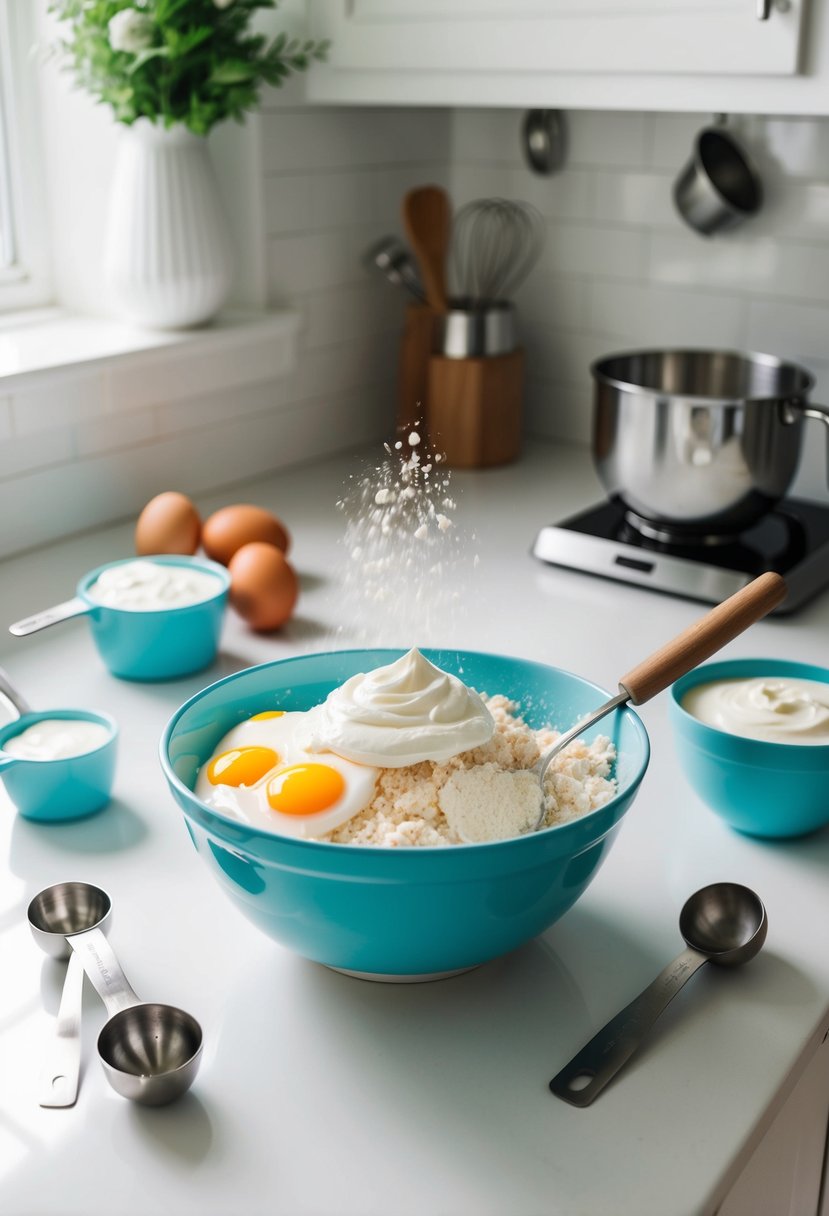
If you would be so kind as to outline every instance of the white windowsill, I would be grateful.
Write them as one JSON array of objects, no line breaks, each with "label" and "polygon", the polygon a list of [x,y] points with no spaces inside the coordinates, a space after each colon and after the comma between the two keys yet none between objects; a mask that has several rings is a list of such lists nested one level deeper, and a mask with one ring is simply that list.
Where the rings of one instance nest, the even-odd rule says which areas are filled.
[{"label": "white windowsill", "polygon": [[284,371],[289,372],[295,363],[295,349],[302,317],[295,311],[228,310],[207,327],[180,331],[154,331],[136,328],[116,321],[74,314],[57,309],[44,309],[0,317],[0,396],[17,391],[33,378],[51,377],[58,373],[83,373],[114,364],[121,366],[161,365],[199,358],[208,352],[212,357],[223,351],[232,352],[255,345],[272,346],[276,344],[284,348]]}]

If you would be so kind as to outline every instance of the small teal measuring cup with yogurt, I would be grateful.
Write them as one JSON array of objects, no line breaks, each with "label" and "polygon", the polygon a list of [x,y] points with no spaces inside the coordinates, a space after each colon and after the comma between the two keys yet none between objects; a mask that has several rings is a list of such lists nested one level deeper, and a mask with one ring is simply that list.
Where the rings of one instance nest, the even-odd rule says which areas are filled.
[{"label": "small teal measuring cup with yogurt", "polygon": [[[22,817],[37,822],[62,822],[90,816],[103,809],[110,800],[116,766],[118,731],[117,722],[107,714],[75,708],[32,711],[5,674],[0,670],[0,696],[12,709],[16,717],[0,729],[0,777],[11,800]],[[87,750],[75,755],[56,758],[36,759],[13,754],[6,749],[10,742],[31,727],[47,721],[60,721],[96,724],[99,741]]]},{"label": "small teal measuring cup with yogurt", "polygon": [[132,557],[108,563],[89,572],[78,583],[75,598],[35,614],[10,626],[9,631],[15,636],[25,636],[75,616],[87,616],[96,648],[110,673],[120,678],[144,682],[174,679],[203,669],[212,663],[217,652],[230,581],[226,567],[206,559],[174,555],[157,555],[140,559],[162,567],[177,567],[209,575],[216,590],[196,602],[150,610],[118,607],[95,599],[94,587],[104,573],[140,560]]}]

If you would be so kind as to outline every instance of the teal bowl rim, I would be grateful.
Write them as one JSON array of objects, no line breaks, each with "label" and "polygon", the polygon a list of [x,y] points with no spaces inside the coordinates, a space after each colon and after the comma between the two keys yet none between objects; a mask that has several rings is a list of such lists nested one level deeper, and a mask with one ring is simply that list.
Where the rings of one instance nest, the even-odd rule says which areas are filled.
[{"label": "teal bowl rim", "polygon": [[[169,615],[189,611],[211,604],[228,594],[231,580],[228,570],[222,565],[207,558],[186,555],[158,554],[154,555],[137,555],[104,563],[84,575],[77,584],[76,593],[93,610],[110,612],[129,618],[146,618]],[[147,561],[159,564],[196,568],[217,576],[221,585],[215,594],[189,604],[171,606],[159,609],[135,609],[123,608],[101,602],[89,594],[88,589],[106,570],[137,561]]]},{"label": "teal bowl rim", "polygon": [[[184,796],[185,801],[191,800],[197,805],[202,819],[217,828],[244,829],[245,838],[273,843],[280,842],[302,851],[311,850],[310,856],[321,856],[321,850],[330,856],[342,856],[345,848],[349,856],[375,857],[401,853],[407,857],[421,856],[428,858],[447,851],[436,846],[401,850],[392,846],[343,844],[284,835],[232,819],[201,802],[192,790],[184,784],[173,770],[168,758],[169,744],[176,725],[189,708],[209,693],[242,678],[251,672],[270,667],[280,667],[310,659],[333,658],[376,651],[398,650],[406,654],[406,647],[358,647],[335,651],[315,652],[267,661],[230,674],[206,686],[183,703],[168,720],[159,742],[159,758],[166,780]],[[650,741],[644,723],[628,704],[620,710],[632,724],[639,737],[643,752],[637,771],[629,784],[605,804],[574,819],[527,834],[496,841],[454,844],[447,850],[453,857],[463,852],[531,847],[533,841],[575,829],[581,833],[585,824],[597,817],[607,816],[622,801],[631,803],[643,779],[650,761]],[[574,672],[532,660],[487,652],[441,647],[442,652],[448,651],[476,658],[506,660],[554,671],[577,680],[597,693],[597,707],[614,695]],[[609,832],[621,816],[611,815],[607,828],[589,839],[597,839]],[[424,653],[438,649],[426,647]]]},{"label": "teal bowl rim", "polygon": [[[756,657],[723,660],[698,666],[678,679],[670,688],[672,708],[682,724],[702,733],[709,732],[719,740],[728,742],[734,746],[742,748],[747,757],[752,753],[778,756],[781,760],[788,756],[791,760],[812,761],[806,767],[816,767],[815,762],[829,744],[799,744],[757,739],[727,731],[702,721],[683,708],[681,698],[689,689],[702,683],[741,676],[788,675],[803,679],[811,679],[829,686],[829,668],[796,660]],[[782,768],[794,768],[794,763],[785,763]]]},{"label": "teal bowl rim", "polygon": [[[48,709],[28,712],[0,727],[0,756],[7,756],[17,762],[41,765],[79,759],[92,756],[110,746],[119,736],[120,732],[118,724],[114,717],[102,711],[84,709],[80,707],[57,707]],[[97,722],[107,727],[110,733],[108,738],[96,747],[69,757],[56,757],[39,760],[28,757],[19,757],[5,751],[4,745],[7,740],[19,734],[37,721],[48,720],[52,718]]]}]

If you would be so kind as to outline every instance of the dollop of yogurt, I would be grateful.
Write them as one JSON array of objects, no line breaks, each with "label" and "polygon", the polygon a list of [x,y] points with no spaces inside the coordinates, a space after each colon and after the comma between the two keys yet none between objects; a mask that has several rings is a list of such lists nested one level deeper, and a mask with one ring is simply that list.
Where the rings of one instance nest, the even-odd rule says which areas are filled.
[{"label": "dollop of yogurt", "polygon": [[330,694],[325,702],[310,712],[311,750],[332,752],[356,763],[398,769],[426,760],[441,761],[488,742],[494,731],[494,720],[480,696],[455,676],[434,665],[414,648],[390,665],[353,676]]},{"label": "dollop of yogurt", "polygon": [[829,685],[816,681],[777,677],[758,677],[749,679],[725,679],[697,685],[688,690],[682,698],[682,707],[694,717],[707,724],[734,734],[763,741],[804,745],[829,745]]},{"label": "dollop of yogurt", "polygon": [[95,751],[109,740],[111,734],[102,723],[81,719],[43,719],[31,725],[19,733],[6,740],[3,749],[6,753],[22,759],[44,761],[69,758]]},{"label": "dollop of yogurt", "polygon": [[90,597],[107,606],[132,611],[152,611],[189,606],[213,598],[221,588],[218,578],[207,572],[182,565],[156,563],[149,560],[137,560],[111,567],[103,572],[87,591]]}]

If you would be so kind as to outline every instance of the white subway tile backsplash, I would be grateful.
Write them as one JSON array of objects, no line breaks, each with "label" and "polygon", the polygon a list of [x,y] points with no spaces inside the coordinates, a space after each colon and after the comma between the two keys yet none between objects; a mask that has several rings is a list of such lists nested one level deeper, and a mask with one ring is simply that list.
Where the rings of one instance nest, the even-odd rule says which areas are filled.
[{"label": "white subway tile backsplash", "polygon": [[646,165],[650,137],[649,116],[643,113],[587,111],[576,111],[566,114],[567,132],[567,159],[564,171],[571,165],[604,167],[617,166],[636,169]]},{"label": "white subway tile backsplash", "polygon": [[444,110],[345,108],[297,111],[274,111],[263,116],[264,143],[263,154],[265,174],[341,169],[348,169],[442,159],[449,154],[448,126]]},{"label": "white subway tile backsplash", "polygon": [[808,177],[822,179],[829,177],[829,124],[824,118],[788,118],[744,118],[735,130],[739,131],[757,159],[761,158],[776,165],[781,173],[788,177]]},{"label": "white subway tile backsplash", "polygon": [[717,347],[723,345],[744,347],[746,338],[745,320],[747,305],[744,299],[719,293],[705,293],[637,283],[595,282],[589,288],[589,315],[591,327],[596,331],[617,334],[633,345],[654,347],[689,346]]},{"label": "white subway tile backsplash", "polygon": [[540,268],[532,272],[516,296],[519,332],[523,333],[528,326],[539,328],[543,327],[576,332],[583,331],[587,325],[588,281],[575,275],[570,277],[547,274]]},{"label": "white subway tile backsplash", "polygon": [[295,303],[301,296],[332,288],[360,284],[366,281],[369,272],[362,263],[363,251],[377,239],[377,225],[363,225],[345,229],[310,234],[290,235],[270,238],[268,242],[268,277],[272,302],[279,304]]},{"label": "white subway tile backsplash", "polygon": [[650,229],[665,227],[675,230],[679,221],[672,198],[673,176],[662,172],[608,172],[600,171],[594,174],[594,216],[599,221],[636,225]]},{"label": "white subway tile backsplash", "polygon": [[749,349],[762,351],[809,364],[812,359],[829,361],[829,306],[790,304],[784,302],[765,300],[750,302],[748,310],[748,325],[746,339]]},{"label": "white subway tile backsplash", "polygon": [[75,453],[81,457],[129,447],[133,445],[150,441],[156,435],[156,421],[152,410],[146,409],[123,414],[109,415],[79,424],[74,427]]},{"label": "white subway tile backsplash", "polygon": [[502,165],[521,163],[522,157],[521,130],[524,116],[522,112],[509,109],[458,110],[453,117],[449,154],[453,163],[490,162]]},{"label": "white subway tile backsplash", "polygon": [[697,134],[705,127],[712,125],[712,115],[705,113],[688,113],[676,114],[665,113],[650,115],[651,127],[650,145],[647,160],[651,167],[678,174],[692,155]]},{"label": "white subway tile backsplash", "polygon": [[247,419],[249,415],[277,411],[285,407],[290,398],[288,390],[289,380],[280,379],[222,389],[214,392],[205,392],[196,397],[159,404],[152,413],[158,433],[164,436],[186,431],[208,428],[237,419]]},{"label": "white subway tile backsplash", "polygon": [[72,431],[67,427],[59,427],[41,431],[35,434],[27,434],[4,439],[0,447],[0,478],[12,477],[31,470],[67,461],[73,457]]},{"label": "white subway tile backsplash", "polygon": [[267,232],[271,236],[318,231],[322,229],[338,230],[349,226],[374,222],[377,217],[377,187],[375,170],[367,169],[358,171],[293,175],[279,174],[268,177],[265,182],[265,200]]},{"label": "white subway tile backsplash", "polygon": [[196,359],[162,353],[155,359],[145,358],[137,365],[127,358],[111,367],[109,371],[109,393],[111,409],[118,412],[126,412],[170,401],[181,400],[226,388],[232,388],[281,376],[289,370],[293,359],[293,336],[275,336],[271,342],[263,342],[261,334],[247,338],[242,334],[227,342],[221,335]]},{"label": "white subway tile backsplash", "polygon": [[21,436],[101,416],[105,411],[104,380],[98,371],[88,373],[58,372],[32,377],[26,386],[15,390],[11,396],[12,425],[14,434]]},{"label": "white subway tile backsplash", "polygon": [[646,266],[647,240],[644,233],[631,228],[614,227],[610,228],[599,225],[579,225],[561,222],[548,225],[545,242],[540,261],[540,269],[549,273],[636,279],[643,279]]},{"label": "white subway tile backsplash", "polygon": [[382,335],[382,341],[397,341],[405,302],[403,293],[382,282],[367,281],[364,285],[337,289],[310,296],[301,303],[307,320],[306,347],[310,349],[364,338],[366,334]]}]

